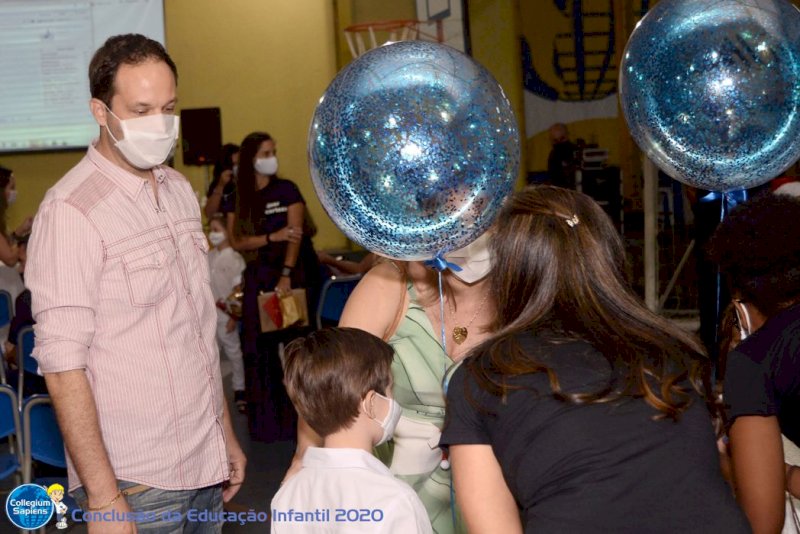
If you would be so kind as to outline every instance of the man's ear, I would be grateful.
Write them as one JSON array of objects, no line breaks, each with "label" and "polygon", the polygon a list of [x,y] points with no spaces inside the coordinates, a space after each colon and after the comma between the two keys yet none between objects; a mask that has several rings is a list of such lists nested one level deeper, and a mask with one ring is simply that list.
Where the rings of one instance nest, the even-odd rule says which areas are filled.
[{"label": "man's ear", "polygon": [[100,100],[96,98],[92,98],[89,103],[90,103],[90,110],[95,120],[100,127],[104,127],[107,126],[107,122],[108,112],[104,103]]}]

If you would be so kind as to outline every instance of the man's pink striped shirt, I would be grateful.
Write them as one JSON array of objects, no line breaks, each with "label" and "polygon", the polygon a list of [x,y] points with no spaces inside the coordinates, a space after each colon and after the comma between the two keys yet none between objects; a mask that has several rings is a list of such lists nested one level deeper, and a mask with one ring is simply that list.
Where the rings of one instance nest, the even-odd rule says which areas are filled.
[{"label": "man's pink striped shirt", "polygon": [[[198,203],[189,182],[175,170],[163,166],[153,169],[158,191],[157,199],[149,183],[111,163],[92,146],[83,160],[49,190],[35,218],[26,273],[26,284],[31,288],[36,340],[34,355],[43,374],[84,369],[94,396],[103,440],[117,478],[162,489],[179,490],[210,486],[229,478],[223,426],[223,398],[215,333],[216,314],[209,281],[208,245],[202,228]],[[81,485],[69,457],[70,490]]]}]

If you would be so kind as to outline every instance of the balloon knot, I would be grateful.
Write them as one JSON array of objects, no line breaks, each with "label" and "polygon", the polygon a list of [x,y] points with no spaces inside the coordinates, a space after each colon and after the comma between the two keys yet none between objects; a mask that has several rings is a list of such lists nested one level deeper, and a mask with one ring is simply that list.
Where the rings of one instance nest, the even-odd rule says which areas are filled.
[{"label": "balloon knot", "polygon": [[441,254],[437,254],[433,259],[424,261],[424,265],[439,271],[443,273],[446,269],[450,269],[451,271],[458,272],[462,271],[461,267],[444,259],[444,258]]}]

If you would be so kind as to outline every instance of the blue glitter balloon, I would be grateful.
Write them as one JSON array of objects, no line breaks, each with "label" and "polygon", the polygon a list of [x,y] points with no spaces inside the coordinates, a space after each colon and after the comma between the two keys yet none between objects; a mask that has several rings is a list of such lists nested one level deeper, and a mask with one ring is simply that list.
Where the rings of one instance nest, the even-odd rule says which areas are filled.
[{"label": "blue glitter balloon", "polygon": [[318,104],[310,126],[308,151],[311,173],[316,192],[330,217],[349,238],[375,253],[402,260],[423,260],[467,245],[488,228],[517,178],[520,146],[515,114],[500,86],[486,70],[464,54],[448,46],[430,42],[405,41],[374,48],[351,63],[333,81]]},{"label": "blue glitter balloon", "polygon": [[756,186],[777,176],[800,157],[800,11],[786,0],[662,0],[645,16],[628,41],[620,71],[620,98],[625,117],[635,141],[659,167],[672,176],[691,185],[710,190],[725,191]]}]

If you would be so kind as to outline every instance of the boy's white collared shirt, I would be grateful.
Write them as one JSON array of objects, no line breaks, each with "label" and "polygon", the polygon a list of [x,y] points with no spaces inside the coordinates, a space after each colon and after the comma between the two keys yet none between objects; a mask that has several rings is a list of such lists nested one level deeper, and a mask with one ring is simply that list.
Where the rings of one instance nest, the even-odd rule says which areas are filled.
[{"label": "boy's white collared shirt", "polygon": [[303,467],[297,474],[285,482],[273,499],[270,510],[273,533],[424,533],[433,533],[425,508],[417,495],[409,485],[393,476],[387,467],[371,454],[359,449],[327,448],[309,447],[304,454]]}]

